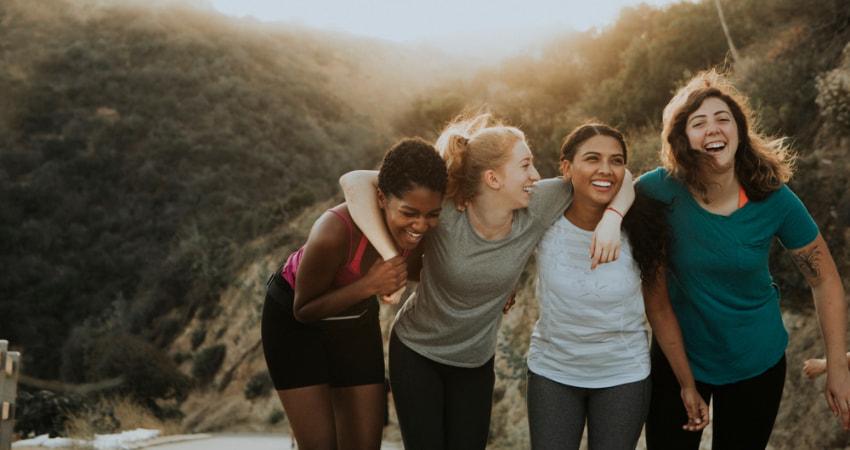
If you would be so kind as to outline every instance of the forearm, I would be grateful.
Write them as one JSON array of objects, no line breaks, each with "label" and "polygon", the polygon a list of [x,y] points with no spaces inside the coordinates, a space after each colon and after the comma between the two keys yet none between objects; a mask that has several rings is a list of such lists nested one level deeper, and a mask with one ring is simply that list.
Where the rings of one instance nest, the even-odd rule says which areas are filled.
[{"label": "forearm", "polygon": [[824,282],[812,288],[813,297],[817,312],[825,348],[825,354],[827,362],[827,371],[847,370],[847,361],[845,340],[846,332],[846,308],[845,293],[839,279]]},{"label": "forearm", "polygon": [[614,209],[624,216],[628,211],[634,202],[635,198],[635,192],[632,173],[626,169],[621,187],[609,205],[609,207]]},{"label": "forearm", "polygon": [[378,171],[357,170],[347,173],[341,177],[339,181],[342,188],[351,217],[373,246],[384,259],[389,259],[399,254],[383,222],[381,211],[378,205],[377,189]]},{"label": "forearm", "polygon": [[658,311],[647,315],[656,341],[667,359],[681,388],[691,387],[695,387],[695,381],[690,367],[687,358],[679,325],[672,308],[669,312]]},{"label": "forearm", "polygon": [[299,322],[308,323],[334,316],[364,299],[379,294],[374,289],[370,289],[369,285],[361,279],[335,290],[326,293],[310,299],[301,298],[297,293],[293,305],[293,312],[295,317]]}]

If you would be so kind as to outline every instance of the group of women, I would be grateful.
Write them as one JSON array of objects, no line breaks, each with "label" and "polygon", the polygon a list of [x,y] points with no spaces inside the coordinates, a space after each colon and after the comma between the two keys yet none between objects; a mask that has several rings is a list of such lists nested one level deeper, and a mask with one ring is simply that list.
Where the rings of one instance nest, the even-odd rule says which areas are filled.
[{"label": "group of women", "polygon": [[[768,252],[774,236],[786,247],[813,291],[826,349],[826,401],[850,430],[850,371],[845,359],[846,314],[842,284],[826,244],[804,206],[785,184],[792,174],[791,156],[778,141],[770,142],[750,127],[754,116],[744,97],[719,73],[702,72],[678,92],[664,110],[661,157],[663,166],[634,180],[626,167],[628,148],[620,131],[601,123],[582,124],[563,140],[559,178],[541,180],[523,132],[485,114],[456,120],[443,131],[434,146],[420,139],[404,139],[387,153],[379,171],[354,171],[340,178],[347,201],[317,219],[307,241],[270,280],[263,313],[262,333],[266,362],[300,449],[379,449],[385,408],[384,366],[376,296],[396,292],[409,279],[419,282],[396,316],[389,338],[389,382],[405,449],[484,449],[487,443],[494,384],[494,362],[498,327],[528,258],[537,249],[539,315],[529,346],[527,404],[531,448],[578,448],[585,428],[590,449],[634,449],[644,426],[648,449],[697,449],[713,403],[713,448],[766,448],[784,386],[786,333],[780,314],[778,292],[768,270]],[[651,325],[651,345],[644,319]]]}]

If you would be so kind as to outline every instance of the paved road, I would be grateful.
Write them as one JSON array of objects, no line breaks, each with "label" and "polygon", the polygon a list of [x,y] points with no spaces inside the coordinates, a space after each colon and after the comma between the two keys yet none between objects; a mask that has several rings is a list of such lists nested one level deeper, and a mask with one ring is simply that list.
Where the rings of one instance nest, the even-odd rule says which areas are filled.
[{"label": "paved road", "polygon": [[[215,434],[172,436],[164,437],[149,443],[144,447],[153,450],[231,450],[235,449],[266,450],[283,450],[292,448],[290,437],[284,434],[260,434],[234,433],[232,434]],[[402,450],[401,444],[393,443],[384,443],[381,450]]]}]

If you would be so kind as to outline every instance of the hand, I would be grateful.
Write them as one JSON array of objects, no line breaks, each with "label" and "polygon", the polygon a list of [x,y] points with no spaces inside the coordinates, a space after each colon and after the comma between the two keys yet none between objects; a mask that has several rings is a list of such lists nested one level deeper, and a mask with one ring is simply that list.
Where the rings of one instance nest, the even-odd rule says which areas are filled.
[{"label": "hand", "polygon": [[689,431],[699,431],[704,429],[710,422],[708,406],[695,387],[681,389],[681,395],[688,417],[688,423],[683,426],[683,429]]},{"label": "hand", "polygon": [[843,369],[834,373],[827,371],[827,377],[824,389],[827,402],[835,417],[841,417],[842,426],[846,430],[850,430],[850,373],[844,364]]},{"label": "hand", "polygon": [[388,295],[384,294],[380,296],[380,301],[385,304],[390,305],[399,304],[400,300],[406,289],[406,287],[402,287],[397,291],[393,293]]},{"label": "hand", "polygon": [[515,298],[516,296],[516,290],[513,290],[509,296],[507,301],[504,307],[503,308],[503,314],[507,314],[511,308],[516,302]]},{"label": "hand", "polygon": [[618,259],[621,244],[620,227],[622,219],[618,214],[610,210],[606,210],[596,228],[593,235],[590,252],[591,260],[591,270],[596,268],[599,263],[604,263],[611,262]]},{"label": "hand", "polygon": [[367,279],[374,292],[381,295],[396,293],[400,297],[407,282],[407,264],[405,258],[401,256],[396,256],[387,260],[377,260],[372,266],[364,278]]}]

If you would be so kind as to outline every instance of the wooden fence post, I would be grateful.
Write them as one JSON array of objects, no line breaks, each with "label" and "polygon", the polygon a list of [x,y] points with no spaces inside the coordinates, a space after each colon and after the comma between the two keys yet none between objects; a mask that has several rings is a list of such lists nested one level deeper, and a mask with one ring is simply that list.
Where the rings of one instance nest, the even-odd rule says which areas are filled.
[{"label": "wooden fence post", "polygon": [[8,352],[8,341],[4,340],[0,340],[0,450],[10,450],[14,426],[15,404],[20,358],[20,352]]}]

